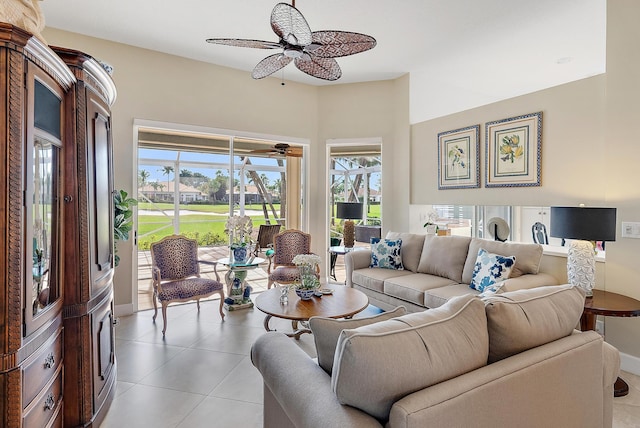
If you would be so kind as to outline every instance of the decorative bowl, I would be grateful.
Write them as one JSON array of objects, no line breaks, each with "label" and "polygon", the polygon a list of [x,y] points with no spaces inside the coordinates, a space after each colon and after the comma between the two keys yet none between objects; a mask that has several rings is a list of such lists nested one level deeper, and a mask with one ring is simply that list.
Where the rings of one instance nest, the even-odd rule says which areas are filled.
[{"label": "decorative bowl", "polygon": [[314,289],[304,289],[296,288],[295,291],[298,296],[302,300],[310,300],[313,296],[316,290]]}]

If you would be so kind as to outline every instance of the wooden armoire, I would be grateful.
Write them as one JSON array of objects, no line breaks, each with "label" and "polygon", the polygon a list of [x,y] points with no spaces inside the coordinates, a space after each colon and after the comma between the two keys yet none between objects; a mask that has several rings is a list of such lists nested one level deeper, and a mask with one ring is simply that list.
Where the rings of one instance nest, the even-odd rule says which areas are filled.
[{"label": "wooden armoire", "polygon": [[0,23],[0,95],[4,109],[0,116],[0,130],[5,138],[0,150],[0,224],[4,231],[0,236],[3,252],[0,266],[0,426],[10,428],[53,427],[97,427],[104,417],[115,392],[116,368],[113,317],[113,241],[111,105],[115,101],[116,91],[112,79],[96,60],[84,53],[62,48],[50,48],[29,33],[10,24]]}]

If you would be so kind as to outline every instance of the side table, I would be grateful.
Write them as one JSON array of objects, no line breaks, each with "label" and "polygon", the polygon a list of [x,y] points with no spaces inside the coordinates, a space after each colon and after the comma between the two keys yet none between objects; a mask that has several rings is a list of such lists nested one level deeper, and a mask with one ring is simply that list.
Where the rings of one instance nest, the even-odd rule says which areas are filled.
[{"label": "side table", "polygon": [[[594,289],[592,297],[586,297],[583,312],[581,319],[581,330],[595,330],[596,324],[596,315],[619,317],[633,317],[640,316],[640,301],[630,297],[615,293]],[[614,397],[618,397],[627,395],[629,390],[626,382],[619,377],[614,384]]]},{"label": "side table", "polygon": [[348,252],[360,250],[366,250],[370,248],[366,247],[359,247],[331,246],[329,248],[329,252],[332,257],[331,258],[330,275],[333,279],[337,281],[335,273],[335,260],[334,256],[337,257],[337,255],[344,255],[348,253]]},{"label": "side table", "polygon": [[[253,303],[250,298],[244,298],[244,294],[246,286],[247,271],[257,268],[266,259],[255,257],[244,263],[232,263],[229,258],[224,258],[217,260],[217,263],[227,266],[228,270],[224,277],[226,285],[226,291],[227,297],[232,299],[235,303],[231,304],[224,303],[225,308],[230,311],[249,308],[253,307]],[[214,265],[214,270],[216,269],[216,265]]]}]

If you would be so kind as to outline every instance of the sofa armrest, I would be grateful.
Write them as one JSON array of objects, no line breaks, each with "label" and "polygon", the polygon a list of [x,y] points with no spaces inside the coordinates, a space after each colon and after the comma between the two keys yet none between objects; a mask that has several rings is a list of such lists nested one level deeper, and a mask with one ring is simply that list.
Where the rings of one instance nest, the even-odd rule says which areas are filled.
[{"label": "sofa armrest", "polygon": [[558,285],[558,282],[555,277],[547,273],[541,273],[535,274],[526,274],[506,280],[501,292],[515,291],[522,289],[527,289],[550,285]]},{"label": "sofa armrest", "polygon": [[356,251],[353,251],[346,253],[344,259],[345,263],[346,279],[346,285],[352,288],[352,274],[354,270],[361,269],[369,267],[371,260],[371,250],[360,250]]},{"label": "sofa armrest", "polygon": [[[291,339],[281,333],[269,332],[258,338],[251,348],[251,359],[254,365],[261,373],[265,386],[271,393],[274,399],[269,401],[269,405],[278,405],[279,409],[271,409],[265,406],[264,411],[265,428],[278,428],[284,425],[291,425],[295,427],[313,428],[348,427],[364,428],[371,427],[382,428],[379,422],[371,416],[352,407],[341,405],[331,388],[331,377]],[[287,424],[271,425],[273,413],[286,416],[289,420]]]},{"label": "sofa armrest", "polygon": [[620,357],[619,352],[616,348],[605,342],[603,344],[603,361],[604,365],[603,380],[603,393],[604,407],[603,428],[612,428],[613,410],[613,401],[611,398],[614,393],[614,385],[619,375],[620,367]]}]

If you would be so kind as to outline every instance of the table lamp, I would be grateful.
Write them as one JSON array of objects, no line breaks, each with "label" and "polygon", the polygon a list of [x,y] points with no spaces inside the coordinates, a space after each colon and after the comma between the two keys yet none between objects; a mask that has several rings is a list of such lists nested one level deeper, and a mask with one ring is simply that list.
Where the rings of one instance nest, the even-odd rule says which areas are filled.
[{"label": "table lamp", "polygon": [[345,220],[343,227],[344,247],[349,248],[354,247],[355,237],[355,223],[351,220],[357,219],[361,219],[363,214],[363,204],[355,202],[337,202],[337,218]]},{"label": "table lamp", "polygon": [[616,227],[616,208],[581,207],[551,207],[550,218],[550,236],[573,240],[569,248],[567,262],[567,272],[569,283],[579,286],[586,290],[588,297],[593,295],[592,290],[595,284],[595,241],[615,241]]}]

